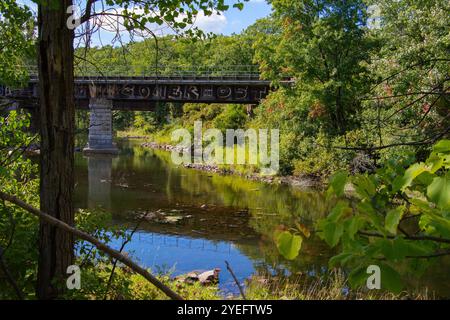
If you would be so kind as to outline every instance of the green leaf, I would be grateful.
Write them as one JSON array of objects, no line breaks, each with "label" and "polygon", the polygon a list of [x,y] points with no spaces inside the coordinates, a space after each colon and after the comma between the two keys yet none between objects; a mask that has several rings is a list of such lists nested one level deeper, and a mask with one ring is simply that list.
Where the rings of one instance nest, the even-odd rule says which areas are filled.
[{"label": "green leaf", "polygon": [[450,177],[448,173],[445,177],[438,177],[434,178],[432,183],[427,187],[427,195],[429,199],[440,207],[440,208],[445,209],[450,207]]},{"label": "green leaf", "polygon": [[396,234],[398,225],[405,209],[405,207],[404,206],[401,206],[389,211],[386,216],[385,219],[385,226],[386,230],[392,234]]},{"label": "green leaf", "polygon": [[322,229],[322,235],[327,244],[331,247],[335,247],[338,243],[343,234],[343,229],[344,231],[343,224],[341,223],[328,222],[323,224]]},{"label": "green leaf", "polygon": [[444,162],[444,157],[441,156],[441,155],[434,153],[432,153],[426,161],[427,164],[431,166],[430,168],[430,172],[433,173],[440,169],[443,166]]},{"label": "green leaf", "polygon": [[353,182],[355,189],[355,191],[363,198],[369,198],[373,197],[376,193],[376,188],[374,184],[370,178],[366,176],[362,175],[358,175],[360,176],[356,176],[353,180]]},{"label": "green leaf", "polygon": [[427,171],[422,173],[416,177],[415,182],[417,184],[423,185],[424,186],[428,186],[432,181],[436,175],[432,173],[434,169],[430,169],[430,172]]},{"label": "green leaf", "polygon": [[439,236],[443,236],[445,238],[450,238],[450,219],[428,212],[428,213],[422,215],[419,221],[419,227],[427,233]]},{"label": "green leaf", "polygon": [[234,6],[232,7],[237,8],[242,11],[244,7],[244,4],[242,3],[236,3],[232,5]]},{"label": "green leaf", "polygon": [[397,294],[400,293],[403,287],[403,284],[399,273],[388,265],[386,264],[382,264],[380,265],[381,273],[381,286],[382,288],[390,291]]},{"label": "green leaf", "polygon": [[415,249],[409,246],[409,244],[406,240],[401,237],[398,237],[394,239],[381,239],[377,240],[375,246],[378,247],[382,255],[388,260],[392,261],[396,261],[403,260],[406,256],[411,255],[409,251]]},{"label": "green leaf", "polygon": [[450,153],[450,140],[443,139],[445,140],[441,140],[434,145],[433,150],[434,152],[439,153]]},{"label": "green leaf", "polygon": [[352,288],[356,288],[360,286],[364,285],[368,277],[368,274],[366,273],[367,267],[363,266],[359,266],[351,271],[348,277],[349,282]]},{"label": "green leaf", "polygon": [[371,202],[367,201],[363,201],[359,203],[358,202],[357,207],[358,211],[364,214],[370,224],[377,229],[380,233],[384,234],[385,233],[385,229],[383,223],[383,217],[376,212],[371,203]]},{"label": "green leaf", "polygon": [[329,267],[332,268],[333,268],[339,265],[344,265],[353,255],[352,253],[348,252],[343,252],[330,258],[329,263]]},{"label": "green leaf", "polygon": [[396,255],[396,259],[402,259],[407,256],[420,256],[425,255],[431,251],[429,250],[433,250],[433,244],[430,243],[411,240],[407,240],[402,237],[398,237],[392,241],[393,249]]},{"label": "green leaf", "polygon": [[394,191],[402,190],[403,191],[404,190],[411,185],[414,179],[422,173],[429,170],[428,166],[424,163],[422,162],[420,163],[416,163],[410,166],[405,172],[404,176],[400,179],[396,181],[395,182],[393,186]]},{"label": "green leaf", "polygon": [[327,218],[328,221],[336,223],[337,222],[342,218],[345,213],[351,213],[351,209],[349,206],[347,201],[341,200],[343,201],[339,201],[334,207],[330,213]]},{"label": "green leaf", "polygon": [[347,181],[348,175],[346,171],[339,171],[333,175],[330,179],[330,186],[334,192],[337,196],[342,196],[344,193],[344,189]]},{"label": "green leaf", "polygon": [[301,247],[302,241],[302,237],[298,235],[293,234],[287,231],[285,231],[278,234],[276,238],[277,247],[279,251],[282,256],[289,260],[293,260],[297,257]]},{"label": "green leaf", "polygon": [[346,221],[346,231],[348,235],[351,240],[354,240],[354,236],[364,224],[365,223],[365,219],[363,217],[359,216],[354,216]]}]

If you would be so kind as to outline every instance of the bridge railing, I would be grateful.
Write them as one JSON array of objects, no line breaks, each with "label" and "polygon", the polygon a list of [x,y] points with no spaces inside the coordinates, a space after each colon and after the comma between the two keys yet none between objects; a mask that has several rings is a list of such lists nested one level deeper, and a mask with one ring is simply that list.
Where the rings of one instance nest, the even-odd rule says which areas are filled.
[{"label": "bridge railing", "polygon": [[[217,66],[185,66],[169,65],[149,66],[145,65],[123,66],[102,67],[86,65],[76,65],[74,69],[75,76],[96,78],[105,77],[130,77],[175,78],[203,78],[216,77],[243,79],[259,79],[260,75],[258,65],[239,65]],[[36,66],[27,66],[28,72],[31,78],[36,78],[38,74]]]}]

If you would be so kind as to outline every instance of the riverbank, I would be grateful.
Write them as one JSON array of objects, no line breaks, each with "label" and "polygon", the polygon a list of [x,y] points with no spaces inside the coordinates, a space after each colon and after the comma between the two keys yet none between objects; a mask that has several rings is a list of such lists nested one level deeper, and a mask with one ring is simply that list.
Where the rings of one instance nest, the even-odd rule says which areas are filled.
[{"label": "riverbank", "polygon": [[[238,300],[242,299],[251,300],[376,300],[425,300],[436,299],[437,297],[425,290],[395,294],[380,290],[369,290],[365,288],[357,289],[350,289],[343,272],[339,270],[332,270],[326,280],[317,279],[309,280],[303,276],[294,278],[270,276],[254,276],[246,280],[243,289],[244,297],[240,294],[225,294],[220,291],[217,284],[206,284],[199,281],[185,281],[191,275],[187,274],[173,278],[170,274],[160,274],[155,276],[160,281],[186,299],[191,300]],[[86,269],[84,277],[88,279],[80,290],[74,290],[67,292],[66,298],[73,299],[106,300],[168,300],[167,296],[141,276],[133,273],[127,267],[117,267],[111,279],[111,272],[102,263]]]},{"label": "riverbank", "polygon": [[[192,163],[182,165],[186,168],[199,170],[224,175],[234,175],[242,177],[249,180],[273,184],[285,184],[293,187],[302,188],[319,188],[324,185],[320,179],[310,177],[284,176],[265,176],[255,172],[251,172],[244,170],[236,170],[230,167],[198,163]],[[182,152],[183,150],[170,144],[164,143],[160,143],[153,141],[147,141],[140,145],[146,148],[157,149],[171,152],[173,151]],[[128,139],[147,139],[150,137],[128,136]]]}]

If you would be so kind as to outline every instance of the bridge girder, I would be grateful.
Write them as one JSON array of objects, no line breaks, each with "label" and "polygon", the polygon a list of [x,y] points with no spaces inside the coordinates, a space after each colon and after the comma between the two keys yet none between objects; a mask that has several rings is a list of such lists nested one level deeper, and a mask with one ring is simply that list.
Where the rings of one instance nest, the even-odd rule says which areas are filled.
[{"label": "bridge girder", "polygon": [[[103,98],[113,100],[113,110],[153,110],[157,102],[206,103],[222,103],[257,104],[268,95],[271,89],[269,81],[260,80],[254,77],[170,77],[111,77],[101,78],[79,77],[75,79],[75,98],[79,109],[87,109],[90,98]],[[38,92],[38,79],[31,79],[26,88],[14,89],[0,87],[0,95],[20,102],[22,107],[31,108],[37,106]]]}]

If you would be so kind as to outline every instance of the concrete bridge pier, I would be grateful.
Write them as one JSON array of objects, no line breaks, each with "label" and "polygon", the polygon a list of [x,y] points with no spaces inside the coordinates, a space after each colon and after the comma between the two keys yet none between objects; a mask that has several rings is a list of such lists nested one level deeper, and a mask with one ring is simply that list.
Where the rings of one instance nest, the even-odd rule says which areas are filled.
[{"label": "concrete bridge pier", "polygon": [[88,139],[88,144],[83,150],[84,153],[89,154],[117,154],[118,150],[116,146],[113,142],[112,121],[112,100],[103,98],[91,98],[89,102],[90,117],[90,121]]}]

